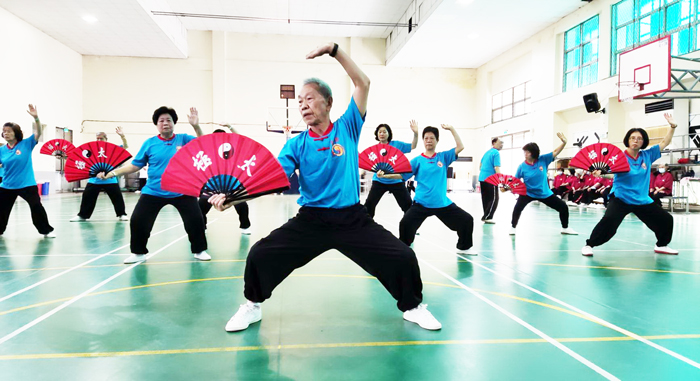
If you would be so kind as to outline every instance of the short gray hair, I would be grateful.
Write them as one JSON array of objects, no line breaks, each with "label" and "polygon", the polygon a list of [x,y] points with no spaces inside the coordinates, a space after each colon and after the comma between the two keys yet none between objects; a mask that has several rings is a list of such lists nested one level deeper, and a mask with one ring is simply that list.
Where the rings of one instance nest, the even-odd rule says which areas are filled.
[{"label": "short gray hair", "polygon": [[98,132],[97,131],[96,136],[104,135],[105,137],[106,139],[107,137],[107,133],[105,132],[100,131],[102,132]]},{"label": "short gray hair", "polygon": [[330,87],[327,83],[320,79],[316,78],[309,78],[304,80],[303,84],[306,85],[310,84],[314,84],[317,86],[319,93],[323,96],[326,101],[329,101],[332,96],[332,92]]}]

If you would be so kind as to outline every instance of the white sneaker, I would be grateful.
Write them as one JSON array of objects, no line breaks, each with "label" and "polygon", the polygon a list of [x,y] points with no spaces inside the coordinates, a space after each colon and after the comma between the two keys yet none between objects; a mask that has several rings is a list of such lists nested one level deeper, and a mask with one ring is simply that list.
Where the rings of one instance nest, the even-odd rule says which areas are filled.
[{"label": "white sneaker", "polygon": [[464,250],[460,249],[457,249],[456,253],[458,254],[462,254],[467,255],[474,256],[478,255],[478,253],[472,246],[472,248]]},{"label": "white sneaker", "polygon": [[482,221],[486,224],[493,224],[497,223],[493,220],[489,219]]},{"label": "white sneaker", "polygon": [[568,201],[565,203],[569,206],[577,206],[577,204],[572,201]]},{"label": "white sneaker", "polygon": [[248,228],[241,228],[241,234],[244,235],[251,235],[252,231],[250,227]]},{"label": "white sneaker", "polygon": [[578,235],[579,233],[575,231],[571,228],[570,227],[568,228],[562,228],[561,230],[561,234],[568,235]]},{"label": "white sneaker", "polygon": [[588,246],[584,246],[581,251],[582,255],[585,256],[593,256],[593,251],[592,247]]},{"label": "white sneaker", "polygon": [[118,221],[124,221],[122,222],[129,221],[129,217],[125,215],[123,215],[118,217]]},{"label": "white sneaker", "polygon": [[656,246],[655,247],[655,253],[672,255],[676,255],[680,252],[677,250],[672,249],[667,246],[660,247]]},{"label": "white sneaker", "polygon": [[75,216],[68,221],[73,222],[85,222],[89,220],[79,216]]},{"label": "white sneaker", "polygon": [[145,262],[147,259],[147,254],[132,254],[124,260],[123,264],[131,264],[141,262]]},{"label": "white sneaker", "polygon": [[509,232],[509,235],[515,235],[516,233],[516,229],[513,227],[512,226]]},{"label": "white sneaker", "polygon": [[432,314],[427,310],[427,304],[420,304],[419,306],[413,309],[404,312],[403,315],[404,320],[418,324],[422,328],[429,330],[440,330],[442,326],[440,322],[436,320]]},{"label": "white sneaker", "polygon": [[209,261],[211,260],[211,256],[205,251],[203,251],[199,253],[193,253],[194,258],[201,261]]},{"label": "white sneaker", "polygon": [[233,317],[226,323],[225,330],[228,332],[232,332],[244,330],[248,328],[250,324],[252,324],[261,321],[262,317],[262,313],[260,303],[254,303],[249,301],[245,304],[241,305],[239,309]]},{"label": "white sneaker", "polygon": [[55,233],[53,231],[47,234],[44,234],[44,238],[55,238],[57,237]]}]

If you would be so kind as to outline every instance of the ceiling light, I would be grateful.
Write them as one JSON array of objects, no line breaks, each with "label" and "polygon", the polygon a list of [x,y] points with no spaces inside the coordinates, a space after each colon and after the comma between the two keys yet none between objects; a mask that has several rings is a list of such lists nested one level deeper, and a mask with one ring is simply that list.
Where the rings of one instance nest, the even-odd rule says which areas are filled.
[{"label": "ceiling light", "polygon": [[93,16],[89,15],[86,15],[81,18],[88,23],[95,23],[99,20]]}]

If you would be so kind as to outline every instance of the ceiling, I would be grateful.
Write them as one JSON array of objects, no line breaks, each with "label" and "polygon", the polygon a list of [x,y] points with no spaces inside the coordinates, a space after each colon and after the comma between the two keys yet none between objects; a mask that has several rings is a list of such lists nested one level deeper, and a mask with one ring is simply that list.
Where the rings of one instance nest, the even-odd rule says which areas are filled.
[{"label": "ceiling", "polygon": [[[413,1],[407,0],[116,0],[0,0],[0,6],[74,50],[84,55],[186,58],[187,54],[187,30],[213,30],[246,33],[383,38],[388,36],[391,28],[384,26],[327,25],[265,21],[248,21],[166,16],[154,16],[151,11],[177,12],[201,14],[254,17],[267,19],[320,20],[350,22],[398,23]],[[452,67],[472,68],[477,67],[587,3],[576,0],[422,0],[430,3],[441,2],[431,16],[423,22],[412,37],[390,63],[395,66]],[[92,16],[98,20],[92,23],[84,21],[83,16]]]}]

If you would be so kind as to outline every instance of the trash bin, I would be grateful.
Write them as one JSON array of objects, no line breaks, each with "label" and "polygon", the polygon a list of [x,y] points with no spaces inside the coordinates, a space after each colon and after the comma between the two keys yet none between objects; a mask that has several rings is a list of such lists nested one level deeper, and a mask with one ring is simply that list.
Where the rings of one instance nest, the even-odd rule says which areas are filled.
[{"label": "trash bin", "polygon": [[46,182],[44,183],[43,184],[41,190],[41,195],[45,196],[49,195],[50,182]]},{"label": "trash bin", "polygon": [[40,184],[37,184],[38,189],[38,193],[41,197],[42,193],[43,184],[39,183]]}]

